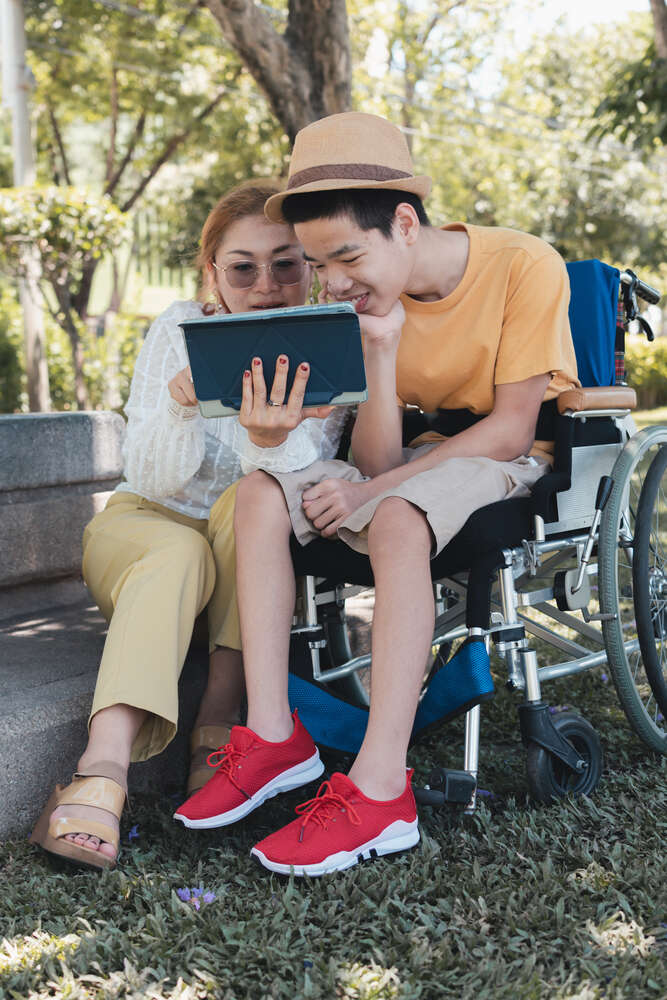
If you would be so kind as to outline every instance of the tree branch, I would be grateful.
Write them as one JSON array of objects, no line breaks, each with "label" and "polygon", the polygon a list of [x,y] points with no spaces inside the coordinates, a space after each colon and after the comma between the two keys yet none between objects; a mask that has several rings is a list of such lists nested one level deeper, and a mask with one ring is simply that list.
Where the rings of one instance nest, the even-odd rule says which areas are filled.
[{"label": "tree branch", "polygon": [[107,181],[104,194],[112,195],[133,155],[136,147],[140,139],[143,134],[146,122],[146,112],[143,110],[136,123],[125,153],[120,163],[115,172]]},{"label": "tree branch", "polygon": [[665,0],[650,0],[651,11],[653,16],[656,51],[657,56],[661,59],[667,59],[667,5]]},{"label": "tree branch", "polygon": [[171,138],[162,151],[153,161],[150,167],[144,172],[140,184],[119,208],[122,212],[126,212],[132,207],[164,163],[168,161],[177,149],[187,138],[191,133],[196,125],[200,123],[215,109],[227,92],[227,88],[223,88],[191,121],[191,126]]},{"label": "tree branch", "polygon": [[113,168],[116,152],[116,143],[119,101],[118,103],[118,84],[116,66],[112,64],[111,70],[110,105],[110,134],[105,173],[105,181],[108,183],[113,173]]},{"label": "tree branch", "polygon": [[71,186],[68,161],[62,138],[53,107],[50,102],[47,102],[50,123],[57,145],[62,165],[64,178],[67,186]]}]

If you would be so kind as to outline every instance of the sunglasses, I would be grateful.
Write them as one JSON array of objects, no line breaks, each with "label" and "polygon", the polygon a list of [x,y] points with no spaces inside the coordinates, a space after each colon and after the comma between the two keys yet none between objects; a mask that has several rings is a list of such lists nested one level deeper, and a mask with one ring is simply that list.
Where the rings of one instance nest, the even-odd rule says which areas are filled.
[{"label": "sunglasses", "polygon": [[295,285],[302,280],[305,267],[305,260],[298,258],[279,258],[268,264],[258,265],[251,261],[243,260],[236,261],[226,266],[221,266],[212,261],[213,267],[218,271],[223,271],[230,286],[238,289],[251,288],[258,280],[259,270],[268,269],[273,280],[283,286]]}]

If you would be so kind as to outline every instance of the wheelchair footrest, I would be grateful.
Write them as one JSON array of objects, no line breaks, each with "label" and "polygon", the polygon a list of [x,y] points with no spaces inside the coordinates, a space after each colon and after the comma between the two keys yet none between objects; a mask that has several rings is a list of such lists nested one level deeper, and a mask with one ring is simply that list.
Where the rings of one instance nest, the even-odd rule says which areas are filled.
[{"label": "wheelchair footrest", "polygon": [[466,770],[442,769],[435,769],[430,776],[428,785],[423,788],[415,788],[415,798],[418,803],[426,805],[442,805],[446,803],[454,803],[467,805],[470,801],[477,785],[475,776]]}]

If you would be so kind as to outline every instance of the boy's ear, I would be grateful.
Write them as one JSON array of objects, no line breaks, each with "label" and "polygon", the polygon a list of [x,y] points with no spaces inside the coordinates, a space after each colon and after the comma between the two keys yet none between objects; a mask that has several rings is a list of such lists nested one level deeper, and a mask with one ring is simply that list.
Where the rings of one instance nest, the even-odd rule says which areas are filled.
[{"label": "boy's ear", "polygon": [[414,209],[408,202],[403,202],[396,207],[394,219],[395,235],[400,235],[409,245],[413,244],[417,238],[420,228],[420,222]]}]

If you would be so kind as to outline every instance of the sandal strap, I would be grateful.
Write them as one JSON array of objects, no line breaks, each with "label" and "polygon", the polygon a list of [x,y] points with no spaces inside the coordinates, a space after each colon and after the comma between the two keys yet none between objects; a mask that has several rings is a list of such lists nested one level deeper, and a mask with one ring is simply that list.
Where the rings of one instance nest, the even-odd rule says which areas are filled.
[{"label": "sandal strap", "polygon": [[126,790],[113,779],[106,777],[75,774],[71,783],[58,791],[58,805],[75,805],[95,807],[109,812],[120,819],[126,799]]},{"label": "sandal strap", "polygon": [[114,761],[102,760],[89,765],[83,770],[75,772],[75,777],[100,777],[109,779],[113,781],[123,789],[127,798],[127,770]]},{"label": "sandal strap", "polygon": [[209,725],[197,727],[192,731],[190,741],[190,749],[192,753],[202,747],[212,750],[216,750],[229,742],[232,727],[228,726],[216,726]]},{"label": "sandal strap", "polygon": [[102,841],[110,843],[117,852],[119,845],[119,832],[105,823],[83,817],[61,817],[49,823],[49,833],[55,840],[69,834],[83,834],[97,837]]}]

